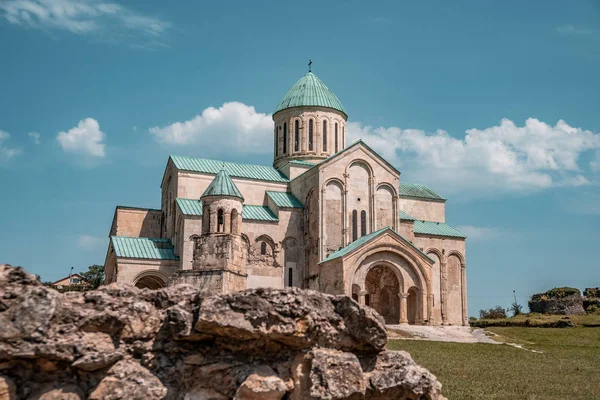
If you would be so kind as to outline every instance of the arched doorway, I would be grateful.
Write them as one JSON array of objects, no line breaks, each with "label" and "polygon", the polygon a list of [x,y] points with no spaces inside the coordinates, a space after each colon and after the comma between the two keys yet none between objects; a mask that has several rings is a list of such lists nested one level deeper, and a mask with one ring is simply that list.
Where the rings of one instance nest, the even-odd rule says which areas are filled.
[{"label": "arched doorway", "polygon": [[385,320],[386,324],[399,324],[399,283],[395,273],[390,267],[382,265],[377,265],[368,271],[365,281],[365,288],[367,292],[365,303],[375,309],[378,313],[382,315]]},{"label": "arched doorway", "polygon": [[146,288],[154,290],[162,288],[166,286],[165,279],[161,275],[154,273],[147,273],[138,278],[135,283],[135,286],[141,289]]},{"label": "arched doorway", "polygon": [[418,314],[418,307],[417,309],[418,301],[418,288],[412,287],[408,290],[407,305],[407,318],[409,324],[415,324],[417,320]]}]

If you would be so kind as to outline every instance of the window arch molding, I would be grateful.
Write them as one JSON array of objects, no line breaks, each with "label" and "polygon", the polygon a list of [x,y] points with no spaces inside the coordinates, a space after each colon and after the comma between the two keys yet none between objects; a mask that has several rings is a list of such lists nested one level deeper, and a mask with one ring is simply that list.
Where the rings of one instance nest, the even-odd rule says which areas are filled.
[{"label": "window arch molding", "polygon": [[276,245],[273,239],[269,236],[265,234],[264,234],[262,235],[261,235],[255,239],[255,247],[258,247],[258,252],[261,253],[262,243],[264,243],[271,248],[271,253],[274,257],[276,249]]}]

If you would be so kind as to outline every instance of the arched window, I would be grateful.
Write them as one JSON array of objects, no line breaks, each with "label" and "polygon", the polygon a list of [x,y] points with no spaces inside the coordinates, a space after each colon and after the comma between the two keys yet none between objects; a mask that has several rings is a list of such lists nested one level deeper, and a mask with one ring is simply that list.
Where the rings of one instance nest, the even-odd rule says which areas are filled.
[{"label": "arched window", "polygon": [[308,150],[311,151],[313,150],[313,127],[314,123],[312,119],[310,120],[309,121],[309,127],[308,146]]},{"label": "arched window", "polygon": [[223,232],[224,230],[224,213],[223,209],[218,209],[217,218],[217,232]]},{"label": "arched window", "polygon": [[327,122],[325,119],[323,122],[323,151],[327,152]]},{"label": "arched window", "polygon": [[339,151],[338,136],[338,125],[339,124],[335,123],[335,130],[334,134],[335,138],[335,152],[337,153]]},{"label": "arched window", "polygon": [[295,122],[294,142],[294,151],[299,151],[299,122],[297,119]]},{"label": "arched window", "polygon": [[288,133],[287,132],[287,123],[284,123],[283,128],[283,154],[286,154],[287,152]]},{"label": "arched window", "polygon": [[267,253],[267,246],[266,242],[261,242],[261,246],[260,249],[261,255],[266,255]]},{"label": "arched window", "polygon": [[291,287],[293,286],[293,268],[289,268],[288,271],[288,286]]},{"label": "arched window", "polygon": [[365,236],[366,234],[367,229],[366,222],[366,211],[364,210],[362,211],[361,212],[361,236]]},{"label": "arched window", "polygon": [[358,227],[357,214],[357,210],[353,210],[352,213],[352,241],[354,241],[357,239]]},{"label": "arched window", "polygon": [[275,155],[277,158],[278,154],[278,137],[277,126],[275,126],[274,138],[275,146]]}]

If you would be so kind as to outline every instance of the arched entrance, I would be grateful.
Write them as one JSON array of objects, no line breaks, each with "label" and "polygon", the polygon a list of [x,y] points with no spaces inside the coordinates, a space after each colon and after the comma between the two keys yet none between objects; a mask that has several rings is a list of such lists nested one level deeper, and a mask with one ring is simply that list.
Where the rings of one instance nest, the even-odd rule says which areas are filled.
[{"label": "arched entrance", "polygon": [[151,272],[149,273],[145,273],[140,275],[135,282],[135,286],[141,289],[146,288],[154,290],[162,288],[166,286],[166,282],[163,276],[157,273]]},{"label": "arched entrance", "polygon": [[407,319],[409,324],[415,324],[417,320],[418,316],[418,288],[412,287],[408,290],[407,305]]},{"label": "arched entrance", "polygon": [[395,273],[390,267],[383,265],[377,265],[370,269],[365,280],[365,288],[367,292],[368,305],[375,309],[378,313],[382,315],[385,320],[386,324],[399,324],[399,300],[400,286]]}]

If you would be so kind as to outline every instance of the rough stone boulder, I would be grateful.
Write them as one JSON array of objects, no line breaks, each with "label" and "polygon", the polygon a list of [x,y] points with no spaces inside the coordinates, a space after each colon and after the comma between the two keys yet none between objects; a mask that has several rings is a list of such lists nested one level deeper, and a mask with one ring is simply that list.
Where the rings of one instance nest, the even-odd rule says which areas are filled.
[{"label": "rough stone boulder", "polygon": [[407,353],[384,351],[387,338],[383,319],[370,308],[360,306],[349,298],[293,288],[285,290],[259,289],[203,298],[195,288],[183,284],[158,290],[138,289],[132,286],[110,285],[91,292],[72,292],[61,294],[43,286],[21,268],[0,265],[0,399],[212,399],[265,400],[296,399],[403,399],[442,400],[441,385],[431,373],[416,364]]}]

